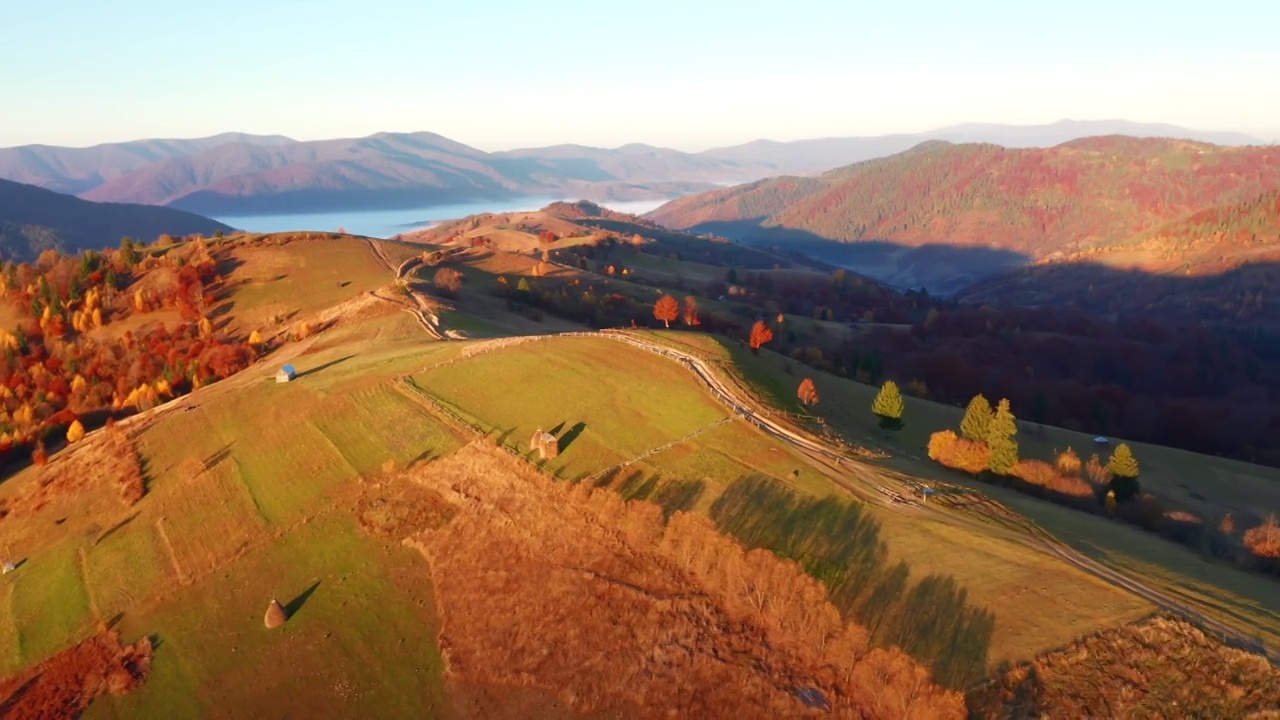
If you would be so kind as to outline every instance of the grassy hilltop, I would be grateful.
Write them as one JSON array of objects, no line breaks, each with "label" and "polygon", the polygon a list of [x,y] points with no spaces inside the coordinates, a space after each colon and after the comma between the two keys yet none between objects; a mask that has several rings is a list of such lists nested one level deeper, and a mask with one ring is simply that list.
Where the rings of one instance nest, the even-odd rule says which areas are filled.
[{"label": "grassy hilltop", "polygon": [[[647,716],[680,707],[719,717],[764,707],[789,716],[823,703],[871,717],[963,717],[965,690],[984,707],[1008,707],[988,679],[1016,687],[1025,679],[996,672],[1043,655],[1043,667],[1066,667],[1057,651],[1080,638],[1129,626],[1161,609],[1191,610],[1228,627],[1280,643],[1280,617],[1268,599],[1275,583],[1107,518],[1075,511],[948,471],[924,457],[928,433],[958,424],[959,409],[908,396],[904,430],[889,434],[869,414],[874,387],[804,367],[766,347],[757,355],[724,334],[638,329],[606,333],[523,300],[521,286],[594,299],[596,312],[654,302],[665,284],[717,281],[728,264],[808,278],[824,268],[611,218],[534,214],[438,229],[420,244],[325,236],[239,236],[208,248],[221,273],[203,312],[217,321],[213,336],[257,347],[246,369],[172,393],[150,408],[124,406],[108,428],[86,415],[87,434],[69,446],[51,435],[42,466],[15,459],[0,489],[0,547],[23,563],[0,584],[0,703],[67,702],[49,682],[104,666],[84,641],[110,634],[149,653],[149,671],[122,650],[102,677],[138,676],[136,689],[81,678],[89,718],[240,716],[300,712],[319,717]],[[1202,512],[1262,513],[1277,506],[1274,469],[1136,443],[1145,486]],[[617,256],[614,272],[589,270],[556,253],[608,232],[665,251]],[[1239,687],[1232,710],[1265,707],[1275,675],[1266,664],[1247,673],[1195,675],[1195,682]],[[113,308],[94,341],[184,322],[179,309],[162,305],[145,313]],[[1110,662],[1147,673],[1128,690],[1157,705],[1175,686],[1165,669],[1120,652]],[[1116,676],[1071,669],[1042,676],[1050,700],[1082,682],[1120,699]],[[144,493],[138,499],[92,468],[135,457]],[[1022,450],[1038,457],[1069,444],[1084,451],[1089,436],[1049,427]],[[692,288],[709,330],[733,302]],[[543,461],[528,446],[535,428],[555,434],[560,455]],[[794,385],[812,375],[821,399],[813,408],[798,405]],[[282,628],[267,630],[261,617],[274,597],[291,615]],[[1199,640],[1178,645],[1188,658],[1211,657],[1221,645]],[[950,488],[945,500],[920,502],[921,484]],[[286,361],[298,369],[298,379],[278,385],[272,375]],[[442,268],[462,272],[461,288],[433,282]],[[1174,619],[1161,619],[1160,631],[1192,638]],[[1116,580],[1138,578],[1145,591]]]}]

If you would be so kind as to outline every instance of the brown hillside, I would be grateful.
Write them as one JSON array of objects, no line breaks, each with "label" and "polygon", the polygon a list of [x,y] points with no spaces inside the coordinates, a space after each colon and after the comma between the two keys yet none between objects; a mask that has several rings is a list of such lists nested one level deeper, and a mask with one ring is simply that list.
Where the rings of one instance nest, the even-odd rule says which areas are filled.
[{"label": "brown hillside", "polygon": [[798,566],[760,550],[748,551],[716,532],[707,519],[678,512],[665,524],[659,505],[626,502],[610,491],[557,483],[491,446],[474,444],[445,459],[411,470],[412,480],[432,488],[457,509],[454,518],[439,529],[424,529],[410,540],[429,560],[442,624],[441,643],[448,678],[455,683],[526,687],[555,693],[562,705],[584,712],[608,711],[626,717],[669,717],[674,712],[696,717],[795,716],[822,712],[805,706],[829,706],[837,717],[918,718],[961,717],[960,697],[934,687],[925,671],[898,649],[868,649],[866,629],[842,622],[839,612],[826,600],[825,589]]},{"label": "brown hillside", "polygon": [[1163,718],[1212,717],[1216,718],[1273,717],[1280,706],[1280,673],[1263,658],[1224,646],[1183,621],[1162,616],[1128,626],[1107,630],[1006,673],[987,686],[969,693],[968,703],[972,717],[991,718],[1052,717]]}]

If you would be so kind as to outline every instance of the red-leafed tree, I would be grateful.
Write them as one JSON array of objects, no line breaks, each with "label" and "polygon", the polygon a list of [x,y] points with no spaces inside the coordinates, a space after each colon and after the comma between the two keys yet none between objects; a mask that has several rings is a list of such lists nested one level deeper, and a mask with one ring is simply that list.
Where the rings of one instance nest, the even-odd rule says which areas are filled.
[{"label": "red-leafed tree", "polygon": [[772,330],[762,321],[756,321],[752,327],[749,338],[749,343],[752,350],[753,354],[758,354],[759,349],[765,344],[771,341],[774,336]]},{"label": "red-leafed tree", "polygon": [[666,327],[670,328],[670,322],[676,320],[679,316],[679,306],[675,298],[669,295],[664,295],[654,304],[654,315],[656,319],[663,321]]},{"label": "red-leafed tree", "polygon": [[683,314],[683,320],[685,324],[691,327],[699,326],[701,322],[698,315],[699,311],[699,307],[696,300],[693,296],[686,296],[684,299]]},{"label": "red-leafed tree", "polygon": [[819,396],[812,378],[804,378],[800,384],[797,393],[798,398],[804,405],[809,406],[816,405],[819,401]]}]

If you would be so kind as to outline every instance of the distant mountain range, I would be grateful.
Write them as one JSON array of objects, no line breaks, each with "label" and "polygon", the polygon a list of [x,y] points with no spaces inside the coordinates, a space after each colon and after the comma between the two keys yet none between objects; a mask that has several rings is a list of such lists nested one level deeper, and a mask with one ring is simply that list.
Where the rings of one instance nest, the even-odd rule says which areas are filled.
[{"label": "distant mountain range", "polygon": [[[1037,261],[1123,254],[1139,266],[1166,268],[1188,262],[1224,262],[1221,243],[1207,256],[1180,253],[1170,236],[1195,236],[1202,224],[1186,222],[1162,236],[1156,230],[1216,206],[1243,207],[1280,187],[1280,147],[1225,147],[1194,141],[1109,136],[1078,139],[1049,148],[1012,149],[990,144],[929,141],[893,156],[858,163],[813,177],[783,176],[678,199],[646,216],[668,227],[712,232],[756,244],[784,244],[830,262],[848,265],[897,285],[952,292],[984,276]],[[1262,231],[1260,243],[1280,245],[1274,232]],[[1241,252],[1257,250],[1252,244],[1239,246]],[[957,254],[957,247],[982,250]]]},{"label": "distant mountain range", "polygon": [[1038,126],[960,125],[926,133],[784,142],[760,141],[693,154],[635,143],[611,149],[566,145],[488,153],[432,133],[381,133],[363,138],[299,142],[286,137],[231,133],[195,140],[146,140],[81,148],[34,146],[0,149],[0,176],[97,201],[164,205],[212,215],[227,215],[407,207],[525,196],[569,196],[600,201],[665,198],[780,174],[808,174],[909,149],[926,139],[978,140],[1011,146],[1052,145],[1074,138],[1103,133],[1168,136],[1226,144],[1257,144],[1257,139],[1234,133],[1207,133],[1171,126],[1114,121],[1064,122]]},{"label": "distant mountain range", "polygon": [[198,233],[211,235],[220,230],[226,232],[232,228],[213,220],[176,209],[141,205],[95,203],[30,185],[0,179],[0,259],[24,261],[33,259],[42,251],[52,249],[67,253],[115,246],[126,236],[149,242],[166,233],[176,236]]},{"label": "distant mountain range", "polygon": [[842,166],[902,152],[929,140],[940,140],[958,143],[991,143],[1010,148],[1049,147],[1084,137],[1118,135],[1146,138],[1154,137],[1191,140],[1229,146],[1267,144],[1261,140],[1243,133],[1194,130],[1163,123],[1140,123],[1123,120],[1080,121],[1065,119],[1050,124],[1025,126],[987,123],[960,124],[926,132],[863,137],[824,138],[785,142],[759,140],[741,145],[704,151],[703,156],[750,165],[762,164],[775,168],[779,173],[800,174],[823,171]]}]

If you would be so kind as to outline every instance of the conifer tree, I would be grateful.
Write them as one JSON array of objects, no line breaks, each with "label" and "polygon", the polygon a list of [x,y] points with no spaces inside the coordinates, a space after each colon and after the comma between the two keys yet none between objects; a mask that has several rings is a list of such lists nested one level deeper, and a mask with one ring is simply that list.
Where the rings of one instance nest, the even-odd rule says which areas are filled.
[{"label": "conifer tree", "polygon": [[988,428],[991,424],[992,410],[988,400],[980,394],[974,397],[967,406],[965,414],[960,424],[961,435],[967,439],[981,441],[986,441],[988,434]]},{"label": "conifer tree", "polygon": [[1019,461],[1019,449],[1016,437],[1017,430],[1016,419],[1011,410],[1008,399],[1001,399],[987,429],[986,440],[991,451],[990,458],[990,471],[1003,475],[1008,474]]},{"label": "conifer tree", "polygon": [[1110,484],[1118,501],[1124,501],[1132,499],[1140,493],[1139,472],[1138,462],[1127,444],[1121,443],[1114,450],[1106,466],[1112,477]]},{"label": "conifer tree", "polygon": [[882,386],[872,403],[872,411],[880,420],[880,427],[894,431],[902,428],[903,424],[902,418],[904,411],[904,403],[898,385],[889,379]]}]

